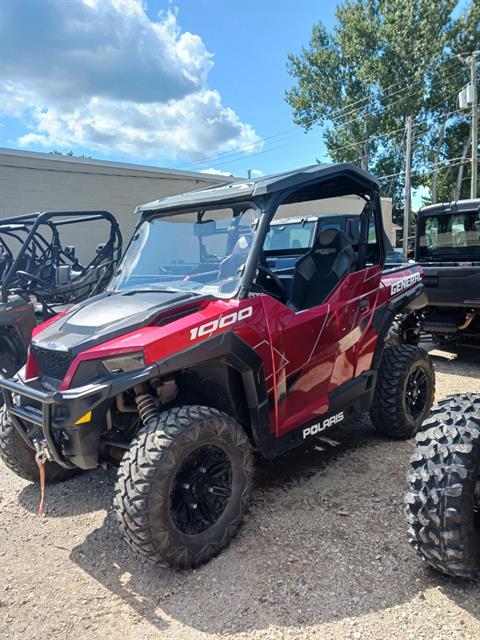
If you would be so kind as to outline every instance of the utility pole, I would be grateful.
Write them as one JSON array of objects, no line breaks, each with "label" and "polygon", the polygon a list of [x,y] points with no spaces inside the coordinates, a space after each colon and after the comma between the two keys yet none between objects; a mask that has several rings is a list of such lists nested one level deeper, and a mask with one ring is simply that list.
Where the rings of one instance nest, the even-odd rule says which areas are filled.
[{"label": "utility pole", "polygon": [[368,137],[368,128],[366,123],[365,128],[365,136],[366,140],[362,146],[361,157],[362,168],[366,171],[370,170],[369,169],[369,160]]},{"label": "utility pole", "polygon": [[472,98],[472,157],[471,180],[471,198],[473,199],[477,197],[477,179],[478,157],[478,108],[477,87],[476,64],[476,56],[478,52],[475,51],[470,58],[471,83],[473,95]]},{"label": "utility pole", "polygon": [[459,105],[461,110],[471,106],[471,133],[470,137],[472,146],[471,165],[471,198],[477,198],[478,164],[478,112],[477,77],[477,57],[480,53],[480,51],[473,51],[471,55],[460,54],[456,56],[460,61],[468,65],[470,69],[470,83],[461,90],[459,94]]},{"label": "utility pole", "polygon": [[411,170],[412,148],[412,116],[408,116],[406,123],[406,150],[405,173],[405,197],[404,206],[403,229],[403,249],[406,259],[408,252],[408,242],[409,222],[409,218],[411,207]]}]

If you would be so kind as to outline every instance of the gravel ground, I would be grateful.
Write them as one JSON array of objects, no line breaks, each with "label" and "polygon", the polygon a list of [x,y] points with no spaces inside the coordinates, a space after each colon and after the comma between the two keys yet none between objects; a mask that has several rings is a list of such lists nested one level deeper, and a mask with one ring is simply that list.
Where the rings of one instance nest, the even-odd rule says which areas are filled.
[{"label": "gravel ground", "polygon": [[[404,476],[413,442],[392,442],[375,435],[367,418],[328,434],[339,444],[324,442],[273,461],[257,460],[257,479],[250,512],[245,523],[230,547],[207,565],[193,572],[177,572],[148,566],[137,559],[120,537],[110,506],[115,472],[90,472],[47,491],[47,518],[35,517],[38,495],[36,488],[10,474],[0,462],[0,638],[146,639],[267,638],[375,638],[428,640],[480,637],[480,583],[457,582],[432,572],[406,544],[406,526],[402,511]],[[480,352],[469,351],[459,354],[432,350],[437,373],[437,399],[454,392],[478,391]]]}]

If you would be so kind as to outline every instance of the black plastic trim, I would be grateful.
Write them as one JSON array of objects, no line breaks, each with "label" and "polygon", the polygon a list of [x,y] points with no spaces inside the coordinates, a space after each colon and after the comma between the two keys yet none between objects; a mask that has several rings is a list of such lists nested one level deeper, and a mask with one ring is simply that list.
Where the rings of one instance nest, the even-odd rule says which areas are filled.
[{"label": "black plastic trim", "polygon": [[163,360],[158,363],[158,371],[160,378],[183,369],[188,369],[200,365],[206,364],[210,361],[223,362],[226,366],[230,366],[241,375],[248,406],[253,438],[259,448],[265,433],[269,433],[269,415],[268,399],[264,375],[262,359],[254,350],[235,333],[227,331],[196,344]]},{"label": "black plastic trim", "polygon": [[[318,415],[315,419],[308,422],[282,436],[277,437],[272,433],[262,439],[259,448],[262,454],[267,458],[274,458],[308,441],[304,436],[304,430],[310,426],[326,420],[343,410],[345,417],[342,423],[353,416],[357,416],[369,409],[371,405],[375,388],[377,372],[371,370],[365,372],[341,385],[328,394],[329,408],[327,412]],[[329,431],[330,427],[321,430],[321,434]]]},{"label": "black plastic trim", "polygon": [[374,313],[372,324],[378,334],[377,343],[372,362],[372,370],[378,370],[382,357],[385,345],[385,340],[388,333],[396,316],[400,313],[407,310],[416,310],[424,308],[427,303],[427,298],[425,292],[423,283],[421,282],[411,288],[405,291],[400,295],[392,299],[387,303],[379,307]]}]

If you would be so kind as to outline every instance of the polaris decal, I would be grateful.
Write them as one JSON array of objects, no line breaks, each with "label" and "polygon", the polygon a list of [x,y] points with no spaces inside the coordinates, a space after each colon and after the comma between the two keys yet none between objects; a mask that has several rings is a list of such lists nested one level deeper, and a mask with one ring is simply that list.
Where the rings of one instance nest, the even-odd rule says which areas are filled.
[{"label": "polaris decal", "polygon": [[303,430],[303,439],[307,438],[307,437],[316,435],[321,432],[343,421],[344,419],[344,412],[342,411],[337,414],[331,416],[325,419],[321,422],[314,424],[308,427]]},{"label": "polaris decal", "polygon": [[421,280],[421,274],[417,272],[397,281],[391,285],[391,295],[394,295],[410,287],[415,284],[419,283]]},{"label": "polaris decal", "polygon": [[253,315],[253,307],[249,306],[242,309],[237,312],[234,312],[222,315],[215,319],[197,327],[190,329],[190,340],[194,340],[198,337],[209,336],[218,330],[223,329],[240,321],[247,319]]}]

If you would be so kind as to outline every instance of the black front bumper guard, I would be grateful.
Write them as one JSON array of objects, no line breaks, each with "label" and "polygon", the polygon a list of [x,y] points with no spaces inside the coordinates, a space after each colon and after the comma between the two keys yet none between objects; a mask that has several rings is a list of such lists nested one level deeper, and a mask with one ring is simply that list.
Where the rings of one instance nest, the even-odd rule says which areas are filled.
[{"label": "black front bumper guard", "polygon": [[[25,383],[14,378],[0,377],[0,385],[6,408],[15,427],[27,445],[34,450],[34,445],[28,434],[28,431],[22,421],[32,424],[40,428],[53,460],[66,469],[78,468],[61,451],[53,435],[53,430],[72,430],[78,420],[87,413],[106,403],[119,394],[159,375],[159,366],[155,363],[134,372],[127,372],[73,389],[46,391],[38,377]],[[14,395],[34,401],[32,406],[23,400],[21,404],[14,402]]]},{"label": "black front bumper guard", "polygon": [[[22,421],[32,424],[40,428],[49,451],[54,461],[63,467],[68,469],[77,468],[61,452],[53,434],[53,429],[65,429],[72,426],[83,416],[109,397],[111,393],[111,384],[90,384],[74,390],[58,391],[45,391],[12,379],[7,379],[0,376],[0,387],[2,391],[6,409],[15,427],[25,442],[30,448],[34,449],[33,443],[29,436],[28,431]],[[40,408],[24,402],[20,404],[13,401],[15,395],[34,401]]]}]

